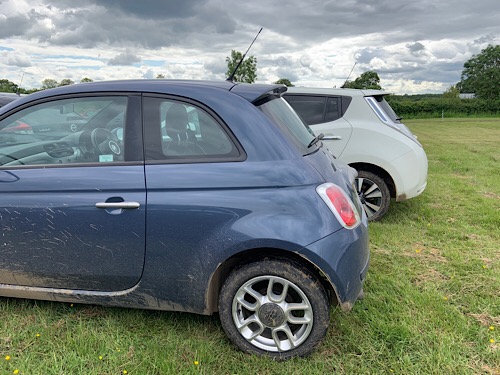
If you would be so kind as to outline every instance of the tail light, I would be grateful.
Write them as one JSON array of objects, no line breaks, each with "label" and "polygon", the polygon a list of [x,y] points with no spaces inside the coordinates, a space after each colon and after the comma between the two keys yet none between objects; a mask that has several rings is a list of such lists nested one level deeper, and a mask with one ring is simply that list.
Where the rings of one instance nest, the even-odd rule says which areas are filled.
[{"label": "tail light", "polygon": [[326,183],[317,187],[316,190],[319,195],[327,205],[338,220],[345,228],[352,229],[358,226],[360,222],[360,217],[352,201],[342,188],[332,183]]}]

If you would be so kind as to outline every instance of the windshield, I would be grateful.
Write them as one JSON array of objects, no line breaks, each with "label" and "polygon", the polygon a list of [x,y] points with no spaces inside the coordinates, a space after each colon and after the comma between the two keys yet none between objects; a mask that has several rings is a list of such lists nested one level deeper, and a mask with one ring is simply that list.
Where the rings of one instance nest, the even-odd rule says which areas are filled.
[{"label": "windshield", "polygon": [[313,132],[308,125],[304,124],[299,117],[284,99],[280,98],[276,98],[258,106],[258,108],[272,120],[276,124],[287,133],[294,142],[301,150],[304,155],[309,153],[315,150],[315,148],[308,148],[308,146],[315,137]]}]

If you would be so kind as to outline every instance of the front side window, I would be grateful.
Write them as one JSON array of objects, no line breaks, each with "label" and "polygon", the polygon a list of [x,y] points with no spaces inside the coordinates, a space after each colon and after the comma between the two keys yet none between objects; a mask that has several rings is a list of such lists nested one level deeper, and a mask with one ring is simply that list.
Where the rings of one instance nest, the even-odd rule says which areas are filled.
[{"label": "front side window", "polygon": [[43,165],[53,166],[80,163],[100,163],[119,162],[124,160],[124,139],[125,115],[127,108],[127,97],[110,96],[108,97],[84,97],[56,100],[36,104],[25,108],[5,118],[0,121],[0,167]]},{"label": "front side window", "polygon": [[155,161],[203,161],[230,160],[240,158],[240,151],[233,140],[228,130],[208,112],[195,105],[167,98],[145,97],[143,103],[143,111],[145,131],[146,160]]}]

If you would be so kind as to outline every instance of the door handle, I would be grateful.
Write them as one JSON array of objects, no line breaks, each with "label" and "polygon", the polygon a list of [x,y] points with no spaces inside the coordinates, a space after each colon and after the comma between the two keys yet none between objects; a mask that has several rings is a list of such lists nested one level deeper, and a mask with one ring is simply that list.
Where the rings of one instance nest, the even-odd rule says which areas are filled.
[{"label": "door handle", "polygon": [[342,136],[334,135],[327,135],[323,137],[322,140],[341,140],[342,138]]},{"label": "door handle", "polygon": [[116,209],[136,209],[140,207],[140,203],[136,202],[97,202],[95,205],[96,208],[100,208],[109,209],[107,208]]}]

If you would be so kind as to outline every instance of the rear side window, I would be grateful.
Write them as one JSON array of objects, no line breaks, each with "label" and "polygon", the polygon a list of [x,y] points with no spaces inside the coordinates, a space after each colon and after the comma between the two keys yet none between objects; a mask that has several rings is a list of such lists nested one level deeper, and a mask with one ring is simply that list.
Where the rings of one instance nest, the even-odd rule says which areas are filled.
[{"label": "rear side window", "polygon": [[334,121],[341,117],[347,108],[349,102],[343,100],[343,97],[333,97],[309,95],[284,95],[285,98],[306,124],[311,125]]},{"label": "rear side window", "polygon": [[302,96],[295,95],[291,96],[286,96],[286,99],[292,107],[299,115],[306,124],[311,125],[320,123],[324,122],[324,114],[325,110],[326,98],[319,96]]},{"label": "rear side window", "polygon": [[325,117],[325,122],[328,122],[336,120],[340,118],[341,116],[341,111],[340,98],[338,97],[330,97],[327,99],[327,103]]},{"label": "rear side window", "polygon": [[192,162],[239,160],[242,154],[236,144],[234,139],[221,123],[205,110],[193,104],[179,101],[169,98],[145,97],[143,103],[143,112],[145,131],[146,160],[153,161]]}]

